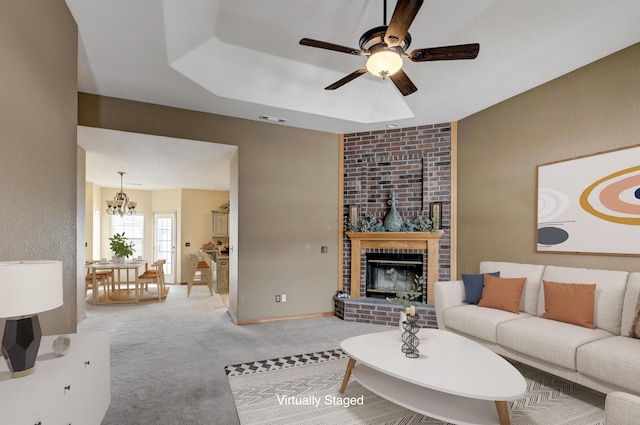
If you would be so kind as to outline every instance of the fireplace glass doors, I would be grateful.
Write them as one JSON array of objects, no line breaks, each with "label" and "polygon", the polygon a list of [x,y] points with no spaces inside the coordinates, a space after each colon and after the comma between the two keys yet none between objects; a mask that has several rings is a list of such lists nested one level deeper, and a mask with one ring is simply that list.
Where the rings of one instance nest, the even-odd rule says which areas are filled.
[{"label": "fireplace glass doors", "polygon": [[[413,289],[414,279],[417,276],[422,276],[423,268],[423,254],[418,254],[367,253],[366,256],[366,297],[379,298],[396,297],[396,291],[409,291]],[[423,302],[424,293],[421,298],[414,301]]]}]

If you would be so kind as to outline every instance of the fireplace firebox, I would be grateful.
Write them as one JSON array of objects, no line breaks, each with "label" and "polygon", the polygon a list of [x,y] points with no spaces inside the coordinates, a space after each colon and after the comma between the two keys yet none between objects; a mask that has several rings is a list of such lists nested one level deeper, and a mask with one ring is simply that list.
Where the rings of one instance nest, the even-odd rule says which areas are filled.
[{"label": "fireplace firebox", "polygon": [[[366,297],[379,298],[395,297],[397,291],[407,291],[412,290],[416,276],[422,276],[423,268],[423,254],[371,253],[366,254]],[[424,291],[423,294],[415,301],[420,302],[424,302]]]}]

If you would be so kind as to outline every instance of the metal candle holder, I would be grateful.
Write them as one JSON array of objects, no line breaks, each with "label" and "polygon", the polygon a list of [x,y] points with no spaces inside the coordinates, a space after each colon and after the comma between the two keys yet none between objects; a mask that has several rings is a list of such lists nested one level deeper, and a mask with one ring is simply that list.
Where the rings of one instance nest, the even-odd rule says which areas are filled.
[{"label": "metal candle holder", "polygon": [[404,331],[402,335],[402,339],[403,343],[401,351],[405,353],[406,357],[413,358],[419,357],[419,352],[418,348],[419,343],[419,339],[416,335],[420,329],[417,324],[418,319],[418,315],[407,315],[405,320],[402,324]]}]

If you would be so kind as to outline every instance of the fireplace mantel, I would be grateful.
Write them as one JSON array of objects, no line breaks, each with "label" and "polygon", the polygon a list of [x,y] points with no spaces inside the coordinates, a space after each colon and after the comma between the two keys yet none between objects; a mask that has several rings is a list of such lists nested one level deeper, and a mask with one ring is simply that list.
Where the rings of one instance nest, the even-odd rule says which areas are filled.
[{"label": "fireplace mantel", "polygon": [[427,250],[427,276],[426,280],[427,288],[427,304],[434,304],[434,287],[435,283],[438,279],[439,261],[439,241],[442,236],[442,232],[435,233],[427,232],[346,232],[346,234],[351,240],[351,281],[350,294],[351,298],[360,298],[361,266],[361,250],[369,248],[374,249],[410,249]]}]

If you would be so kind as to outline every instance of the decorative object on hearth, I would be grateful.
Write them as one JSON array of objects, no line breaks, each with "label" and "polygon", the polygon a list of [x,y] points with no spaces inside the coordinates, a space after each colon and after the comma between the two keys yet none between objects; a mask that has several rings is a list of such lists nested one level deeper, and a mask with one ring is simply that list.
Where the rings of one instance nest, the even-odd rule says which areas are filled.
[{"label": "decorative object on hearth", "polygon": [[338,290],[336,296],[338,298],[350,298],[350,294],[347,291],[343,290]]},{"label": "decorative object on hearth", "polygon": [[120,192],[116,193],[113,201],[109,200],[106,201],[107,207],[106,212],[110,215],[120,215],[121,217],[126,214],[127,215],[132,215],[136,214],[136,210],[137,202],[133,201],[130,201],[127,195],[123,190],[123,175],[127,173],[121,171],[116,172],[120,174],[121,180],[121,188]]},{"label": "decorative object on hearth", "polygon": [[61,261],[25,261],[23,262],[0,262],[0,317],[7,318],[4,331],[1,350],[13,378],[31,375],[35,370],[35,364],[41,340],[42,333],[37,313],[47,311],[63,305],[63,270]]},{"label": "decorative object on hearth", "polygon": [[406,308],[406,319],[403,323],[403,327],[404,331],[402,335],[402,340],[403,342],[401,350],[408,358],[415,358],[419,357],[419,353],[418,346],[420,341],[417,335],[420,329],[418,325],[417,326],[418,317],[415,313],[415,306],[411,306]]},{"label": "decorative object on hearth", "polygon": [[132,242],[127,243],[127,238],[125,237],[125,233],[123,230],[122,234],[115,234],[109,238],[110,244],[110,249],[114,252],[115,256],[115,260],[118,262],[124,262],[124,259],[129,257],[133,255],[133,251],[134,243]]},{"label": "decorative object on hearth", "polygon": [[403,219],[398,212],[396,206],[397,208],[398,201],[396,195],[397,194],[392,190],[390,199],[386,203],[391,206],[391,208],[384,221],[385,228],[389,231],[393,232],[397,232],[401,230],[402,226],[404,220]]}]

